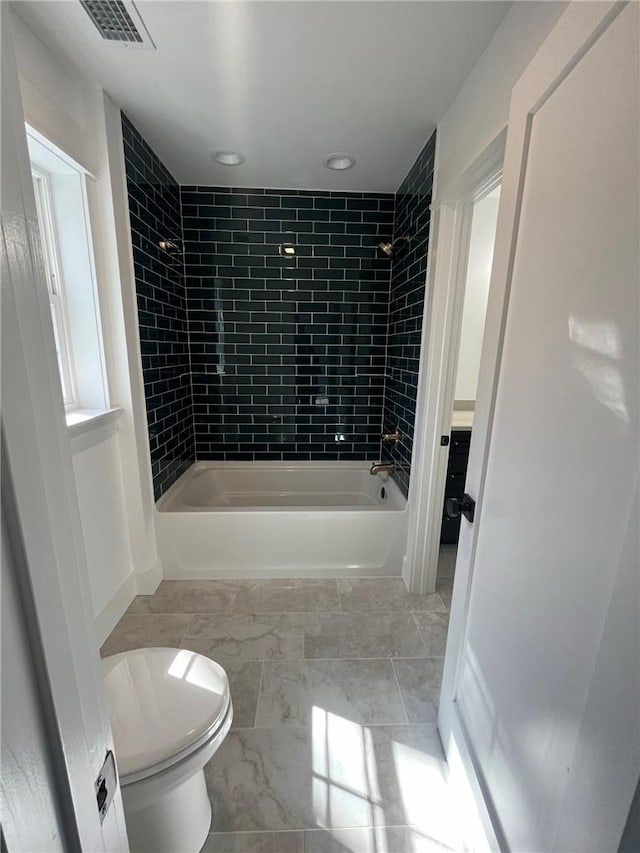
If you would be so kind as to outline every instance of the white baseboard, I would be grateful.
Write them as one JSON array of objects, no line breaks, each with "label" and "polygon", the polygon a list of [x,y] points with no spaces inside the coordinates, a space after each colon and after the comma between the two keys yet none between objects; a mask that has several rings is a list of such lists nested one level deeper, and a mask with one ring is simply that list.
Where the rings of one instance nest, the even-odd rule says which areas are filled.
[{"label": "white baseboard", "polygon": [[250,567],[223,569],[209,568],[200,570],[192,569],[169,568],[166,572],[165,580],[245,580],[302,578],[311,579],[391,577],[399,576],[385,567],[369,567],[356,569],[346,566],[328,568],[324,566],[308,566],[303,568],[287,566],[281,567],[271,567],[256,566]]},{"label": "white baseboard", "polygon": [[102,645],[133,600],[137,592],[136,583],[136,575],[132,572],[125,580],[95,619],[96,631],[99,646]]},{"label": "white baseboard", "polygon": [[107,604],[95,619],[96,633],[99,645],[101,646],[125,612],[137,594],[153,594],[163,578],[162,563],[158,559],[149,570],[142,573],[132,572],[116,591]]},{"label": "white baseboard", "polygon": [[163,568],[161,560],[158,558],[151,568],[144,572],[135,572],[136,584],[136,592],[140,595],[150,595],[154,594],[163,578]]}]

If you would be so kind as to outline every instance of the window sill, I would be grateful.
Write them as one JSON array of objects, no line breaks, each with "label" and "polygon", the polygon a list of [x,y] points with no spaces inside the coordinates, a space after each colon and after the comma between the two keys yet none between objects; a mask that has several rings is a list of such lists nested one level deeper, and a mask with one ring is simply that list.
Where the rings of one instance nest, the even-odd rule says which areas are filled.
[{"label": "window sill", "polygon": [[92,409],[76,409],[66,413],[67,432],[70,440],[72,454],[76,453],[103,442],[116,432],[123,410],[117,406],[106,410]]}]

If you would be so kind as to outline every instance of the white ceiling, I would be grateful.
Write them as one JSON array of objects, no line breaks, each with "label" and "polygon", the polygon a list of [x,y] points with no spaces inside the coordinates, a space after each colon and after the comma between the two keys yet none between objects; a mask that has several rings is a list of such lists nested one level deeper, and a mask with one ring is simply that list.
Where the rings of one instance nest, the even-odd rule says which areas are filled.
[{"label": "white ceiling", "polygon": [[[47,45],[65,53],[86,75],[102,86],[125,111],[180,183],[267,187],[395,191],[437,123],[442,118],[508,10],[508,2],[439,2],[321,0],[312,2],[154,0],[142,0],[136,3],[157,50],[127,49],[104,42],[77,0],[22,0],[16,10]],[[356,167],[336,174],[321,166],[322,157],[331,152],[347,152],[357,157]],[[209,155],[218,148],[243,152],[247,162],[231,169],[214,163]]]}]

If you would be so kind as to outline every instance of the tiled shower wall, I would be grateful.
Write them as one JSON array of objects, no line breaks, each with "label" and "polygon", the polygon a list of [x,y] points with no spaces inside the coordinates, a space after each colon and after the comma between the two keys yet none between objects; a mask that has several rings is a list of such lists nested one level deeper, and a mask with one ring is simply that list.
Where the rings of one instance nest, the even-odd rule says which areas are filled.
[{"label": "tiled shower wall", "polygon": [[411,240],[399,244],[393,259],[388,310],[388,337],[383,425],[385,434],[399,428],[403,438],[397,445],[383,444],[383,459],[395,461],[397,468],[395,478],[406,495],[408,491],[414,438],[414,428],[422,327],[424,310],[426,269],[430,226],[430,207],[432,194],[435,148],[435,131],[398,190],[395,206],[394,237],[408,236]]},{"label": "tiled shower wall", "polygon": [[[381,432],[400,428],[404,438],[399,446],[382,451],[398,463],[397,482],[407,492],[411,459],[435,139],[434,133],[396,195],[179,186],[124,115],[123,126],[143,366],[155,495],[160,496],[194,459],[254,460],[379,459]],[[378,241],[407,233],[412,242],[400,245],[392,261],[377,250]],[[287,260],[278,253],[280,244],[293,244],[296,257]]]},{"label": "tiled shower wall", "polygon": [[[196,454],[198,459],[254,460],[377,459],[382,418],[390,263],[377,249],[378,240],[391,236],[394,212],[393,195],[182,186],[181,190],[194,400]],[[291,260],[279,255],[279,247],[287,242],[296,249]]]},{"label": "tiled shower wall", "polygon": [[[157,499],[195,459],[191,378],[187,323],[187,306],[181,243],[182,232],[179,190],[178,184],[124,114],[122,124],[136,287],[143,373],[154,488]],[[160,243],[174,244],[162,250]]]}]

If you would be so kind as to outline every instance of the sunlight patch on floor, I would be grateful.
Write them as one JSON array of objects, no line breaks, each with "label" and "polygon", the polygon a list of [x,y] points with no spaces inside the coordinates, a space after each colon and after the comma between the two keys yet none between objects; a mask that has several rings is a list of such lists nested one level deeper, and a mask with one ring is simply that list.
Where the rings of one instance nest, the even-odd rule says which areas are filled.
[{"label": "sunlight patch on floor", "polygon": [[[376,753],[372,727],[363,726],[316,705],[312,710],[312,787],[313,813],[318,826],[330,832],[333,838],[347,851],[358,853],[363,850],[379,853],[394,853],[389,836],[384,792],[379,783],[378,762],[384,759]],[[410,824],[403,838],[407,853],[421,853],[428,850],[463,849],[454,803],[448,784],[446,763],[441,758],[395,740],[391,743],[391,756],[398,787],[401,793],[402,825]]]}]

